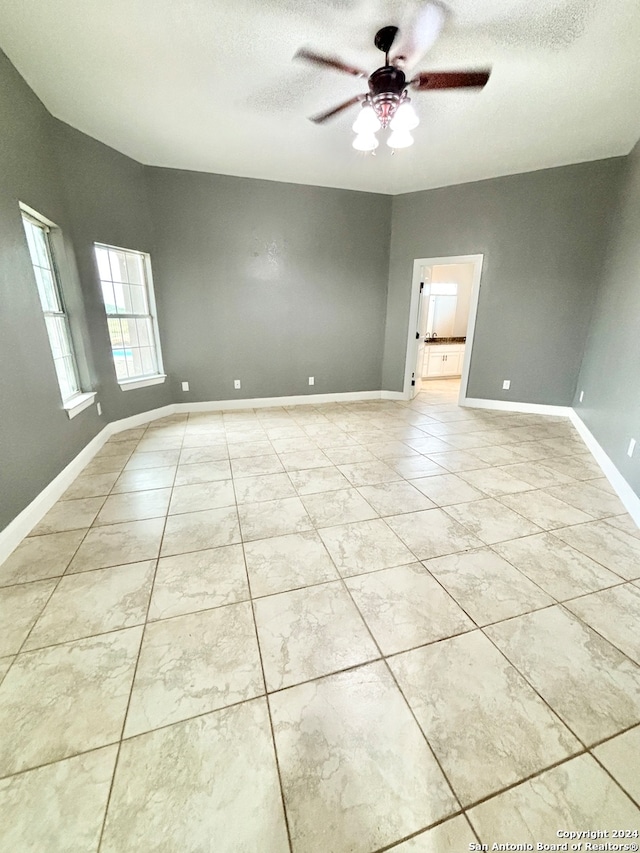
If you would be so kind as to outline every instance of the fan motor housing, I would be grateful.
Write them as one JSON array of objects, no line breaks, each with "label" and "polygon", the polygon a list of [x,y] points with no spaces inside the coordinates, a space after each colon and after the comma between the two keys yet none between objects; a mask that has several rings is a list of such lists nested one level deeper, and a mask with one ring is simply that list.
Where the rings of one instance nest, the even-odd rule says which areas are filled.
[{"label": "fan motor housing", "polygon": [[396,94],[399,98],[406,87],[406,77],[402,70],[390,65],[379,68],[370,75],[368,82],[371,95],[374,96],[384,93],[389,93]]},{"label": "fan motor housing", "polygon": [[369,99],[383,126],[386,127],[403,97],[406,86],[406,78],[404,72],[390,64],[377,69],[370,76],[368,82],[370,92]]}]

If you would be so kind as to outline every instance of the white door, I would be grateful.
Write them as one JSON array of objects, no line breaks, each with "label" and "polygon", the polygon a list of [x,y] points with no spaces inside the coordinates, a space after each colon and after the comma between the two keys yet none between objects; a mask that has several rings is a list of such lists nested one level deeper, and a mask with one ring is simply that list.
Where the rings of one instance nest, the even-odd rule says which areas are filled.
[{"label": "white door", "polygon": [[473,264],[474,268],[468,307],[469,312],[466,333],[466,349],[463,359],[458,362],[458,370],[462,377],[460,385],[459,399],[460,405],[465,405],[471,353],[475,328],[477,307],[479,301],[483,254],[439,257],[414,258],[411,283],[411,296],[407,321],[407,341],[403,388],[404,399],[409,399],[417,392],[415,386],[417,353],[419,342],[416,338],[420,282],[424,280],[422,273],[427,269],[431,272],[429,281],[432,287],[434,267],[456,264]]},{"label": "white door", "polygon": [[416,334],[417,344],[416,362],[412,377],[411,398],[414,398],[420,390],[421,386],[421,378],[423,374],[423,366],[425,355],[425,346],[426,328],[428,313],[430,285],[430,267],[422,269],[419,285],[420,289],[418,305]]}]

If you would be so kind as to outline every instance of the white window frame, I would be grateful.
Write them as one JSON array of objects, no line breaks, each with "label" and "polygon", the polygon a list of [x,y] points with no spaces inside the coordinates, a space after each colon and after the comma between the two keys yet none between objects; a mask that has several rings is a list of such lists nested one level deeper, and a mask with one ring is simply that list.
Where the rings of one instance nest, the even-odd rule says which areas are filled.
[{"label": "white window frame", "polygon": [[[53,287],[57,305],[57,310],[52,310],[43,305],[39,287],[36,280],[36,288],[47,331],[47,336],[54,362],[54,369],[61,397],[63,408],[67,413],[69,418],[73,418],[95,402],[96,392],[83,392],[80,378],[77,357],[72,336],[58,269],[51,244],[50,235],[53,229],[59,230],[55,223],[20,201],[19,206],[24,227],[25,220],[43,231],[49,269],[53,282]],[[47,316],[61,318],[65,340],[71,360],[74,382],[76,389],[72,395],[66,398],[63,396],[62,389],[55,365],[54,349],[46,320]],[[35,280],[35,264],[28,245],[29,256]]]},{"label": "white window frame", "polygon": [[[133,319],[147,317],[151,320],[151,324],[156,354],[156,372],[152,374],[145,374],[125,379],[116,377],[121,390],[128,391],[164,383],[167,377],[164,372],[163,361],[157,318],[157,309],[154,290],[150,254],[142,251],[99,242],[94,242],[94,259],[102,295],[102,283],[95,250],[100,249],[109,250],[136,255],[142,259],[148,308],[150,313],[146,315],[131,313],[110,313],[103,301],[107,322],[111,319]],[[113,361],[115,372],[115,359]],[[111,337],[109,332],[110,344]]]}]

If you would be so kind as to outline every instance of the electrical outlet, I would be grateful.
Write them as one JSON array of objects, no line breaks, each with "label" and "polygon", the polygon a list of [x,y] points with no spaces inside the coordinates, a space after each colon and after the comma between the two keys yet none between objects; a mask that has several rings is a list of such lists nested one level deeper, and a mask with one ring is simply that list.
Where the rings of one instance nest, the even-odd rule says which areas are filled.
[{"label": "electrical outlet", "polygon": [[184,381],[181,383],[182,387],[182,391],[189,391],[189,383],[188,381]]},{"label": "electrical outlet", "polygon": [[100,403],[98,401],[97,406],[97,413],[100,417],[102,414],[102,408]]},{"label": "electrical outlet", "polygon": [[584,392],[583,389],[580,393],[579,398],[579,402],[582,402],[584,397]]},{"label": "electrical outlet", "polygon": [[312,387],[315,383],[315,378],[312,376],[310,376],[308,380],[308,384]]},{"label": "electrical outlet", "polygon": [[238,390],[239,389],[241,388],[241,382],[239,379],[235,379],[237,380],[234,380],[234,389]]},{"label": "electrical outlet", "polygon": [[627,455],[632,458],[635,448],[636,444],[636,440],[632,438],[629,443],[629,445],[627,451]]},{"label": "electrical outlet", "polygon": [[504,380],[502,386],[503,390],[509,390],[510,388],[510,380]]}]

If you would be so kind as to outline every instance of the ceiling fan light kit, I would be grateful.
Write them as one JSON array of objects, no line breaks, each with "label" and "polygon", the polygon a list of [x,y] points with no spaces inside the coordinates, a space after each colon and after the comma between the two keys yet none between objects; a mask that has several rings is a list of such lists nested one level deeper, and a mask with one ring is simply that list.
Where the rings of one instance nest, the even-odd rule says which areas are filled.
[{"label": "ceiling fan light kit", "polygon": [[414,109],[408,96],[400,104],[395,114],[391,120],[389,125],[392,131],[410,131],[416,128],[420,122],[419,118]]},{"label": "ceiling fan light kit", "polygon": [[393,150],[409,147],[414,141],[410,131],[419,126],[419,118],[414,109],[408,93],[409,87],[418,91],[437,89],[483,88],[489,79],[490,71],[420,72],[408,82],[402,68],[411,60],[416,61],[434,44],[445,21],[445,7],[436,0],[429,0],[419,9],[406,33],[393,26],[385,26],[377,32],[374,41],[375,46],[385,54],[385,64],[370,74],[335,57],[328,57],[303,48],[297,52],[296,58],[358,77],[368,79],[368,93],[355,96],[334,108],[311,118],[314,123],[322,123],[358,103],[362,104],[361,112],[351,128],[357,134],[352,144],[357,151],[372,152],[380,145],[375,135],[381,129],[391,128],[386,144]]},{"label": "ceiling fan light kit", "polygon": [[394,150],[408,147],[413,144],[414,140],[411,134],[408,130],[393,130],[387,140],[387,145]]},{"label": "ceiling fan light kit", "polygon": [[354,139],[352,145],[354,149],[364,152],[372,152],[378,147],[379,142],[374,133],[359,133]]},{"label": "ceiling fan light kit", "polygon": [[410,103],[410,99],[406,97],[396,104],[389,100],[385,100],[379,112],[374,104],[365,101],[358,117],[351,128],[357,134],[352,144],[356,150],[367,152],[375,150],[378,146],[378,141],[374,134],[388,126],[392,132],[387,140],[387,145],[393,149],[407,147],[414,143],[413,136],[408,132],[418,126],[419,119]]},{"label": "ceiling fan light kit", "polygon": [[[378,141],[375,135],[379,130],[389,127],[392,132],[387,139],[387,145],[394,150],[409,147],[414,141],[410,131],[419,125],[419,119],[412,106],[408,97],[390,109],[386,109],[383,117],[379,118],[374,107],[366,101],[359,116],[352,128],[356,135],[353,144],[354,149],[365,152],[374,151],[378,146]],[[386,107],[391,102],[386,101]]]},{"label": "ceiling fan light kit", "polygon": [[376,133],[381,129],[382,125],[375,112],[373,107],[369,104],[365,102],[358,117],[352,126],[352,130],[357,134],[365,134]]}]

